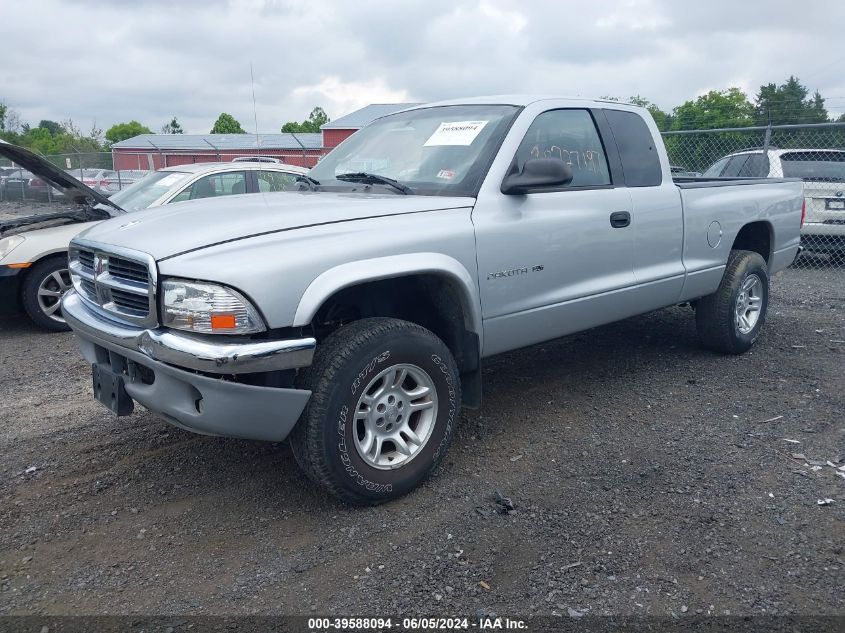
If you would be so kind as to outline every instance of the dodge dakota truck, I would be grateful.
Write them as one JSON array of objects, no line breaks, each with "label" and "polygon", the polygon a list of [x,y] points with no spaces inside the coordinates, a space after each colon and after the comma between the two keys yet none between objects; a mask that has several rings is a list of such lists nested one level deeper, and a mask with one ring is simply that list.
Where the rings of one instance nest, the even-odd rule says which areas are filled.
[{"label": "dodge dakota truck", "polygon": [[739,354],[753,346],[767,317],[770,275],[791,265],[799,249],[803,197],[800,180],[673,178],[660,134],[645,109],[613,102],[547,97],[504,96],[427,104],[378,119],[338,146],[301,180],[298,191],[210,198],[162,211],[142,211],[95,225],[72,240],[68,263],[74,289],[63,297],[62,309],[93,372],[94,397],[118,415],[130,415],[136,402],[181,428],[200,433],[275,441],[289,438],[296,460],[310,478],[347,502],[372,505],[405,494],[419,484],[445,456],[463,407],[481,405],[481,359],[667,306],[692,305],[701,342],[720,353]]}]

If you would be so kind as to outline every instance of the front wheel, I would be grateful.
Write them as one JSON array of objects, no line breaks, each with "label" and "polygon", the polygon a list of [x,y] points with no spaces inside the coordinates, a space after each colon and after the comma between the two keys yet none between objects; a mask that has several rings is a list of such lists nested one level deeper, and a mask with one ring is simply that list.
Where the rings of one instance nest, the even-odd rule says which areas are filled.
[{"label": "front wheel", "polygon": [[344,501],[360,505],[378,504],[402,496],[418,486],[436,467],[448,449],[459,412],[461,399],[458,369],[448,347],[433,333],[413,323],[390,318],[372,318],[355,322],[338,330],[320,344],[312,366],[303,372],[300,383],[313,392],[310,401],[291,437],[291,444],[297,461],[310,478]]},{"label": "front wheel", "polygon": [[706,346],[724,353],[739,354],[749,350],[758,337],[766,318],[769,294],[769,277],[766,263],[762,256],[755,252],[737,250],[731,252],[722,281],[716,292],[699,300],[696,306],[696,324],[700,337]]},{"label": "front wheel", "polygon": [[22,287],[22,302],[26,313],[35,324],[48,331],[66,331],[70,329],[62,315],[60,302],[62,297],[72,286],[66,256],[55,256],[41,261],[36,264],[28,271]]}]

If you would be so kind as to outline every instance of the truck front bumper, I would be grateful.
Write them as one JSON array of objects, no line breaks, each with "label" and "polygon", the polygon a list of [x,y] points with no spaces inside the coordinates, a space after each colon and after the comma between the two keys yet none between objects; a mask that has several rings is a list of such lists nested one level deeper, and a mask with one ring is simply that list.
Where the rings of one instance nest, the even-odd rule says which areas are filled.
[{"label": "truck front bumper", "polygon": [[310,396],[311,391],[250,385],[224,378],[226,376],[300,368],[311,364],[316,344],[313,338],[266,341],[232,342],[232,337],[199,337],[160,328],[144,329],[111,320],[89,308],[75,291],[66,294],[62,302],[63,316],[76,335],[83,354],[90,364],[110,365],[111,370],[123,376],[126,393],[134,400],[176,426],[196,433],[272,441],[282,441],[294,427]]}]

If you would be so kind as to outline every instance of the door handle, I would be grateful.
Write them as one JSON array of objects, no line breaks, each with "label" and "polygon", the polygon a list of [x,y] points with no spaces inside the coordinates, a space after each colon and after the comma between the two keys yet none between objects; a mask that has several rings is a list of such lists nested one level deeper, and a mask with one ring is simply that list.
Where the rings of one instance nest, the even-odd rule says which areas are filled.
[{"label": "door handle", "polygon": [[629,226],[631,221],[631,216],[629,212],[625,211],[615,212],[610,215],[610,223],[613,228],[623,228]]}]

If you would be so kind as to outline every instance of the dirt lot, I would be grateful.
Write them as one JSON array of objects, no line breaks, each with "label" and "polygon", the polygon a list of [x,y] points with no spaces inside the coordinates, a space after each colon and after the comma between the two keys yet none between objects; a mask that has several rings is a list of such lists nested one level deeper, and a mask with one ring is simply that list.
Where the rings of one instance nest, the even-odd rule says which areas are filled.
[{"label": "dirt lot", "polygon": [[[398,502],[372,509],[347,508],[313,488],[297,469],[288,446],[202,437],[177,430],[144,411],[118,420],[92,401],[89,370],[76,351],[72,336],[41,334],[22,319],[0,320],[0,614],[440,614],[477,614],[481,608],[503,615],[556,614],[845,614],[845,481],[828,462],[845,465],[845,272],[790,271],[776,280],[769,322],[754,351],[741,357],[720,357],[699,349],[690,310],[677,307],[501,357],[486,363],[484,409],[467,415],[441,471],[421,489]],[[496,490],[513,500],[515,512],[498,514],[492,496]]]}]

